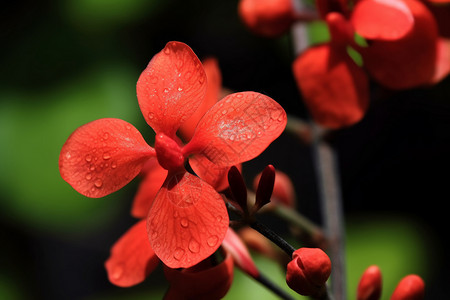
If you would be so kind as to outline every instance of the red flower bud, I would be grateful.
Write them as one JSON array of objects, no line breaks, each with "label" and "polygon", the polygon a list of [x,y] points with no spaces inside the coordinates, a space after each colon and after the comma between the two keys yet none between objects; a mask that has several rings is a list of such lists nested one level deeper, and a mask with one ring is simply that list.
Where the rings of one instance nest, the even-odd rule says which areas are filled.
[{"label": "red flower bud", "polygon": [[325,290],[325,284],[329,277],[331,272],[331,261],[325,252],[318,248],[300,248],[293,253],[293,259],[287,266],[286,281],[289,287],[301,295],[310,296],[320,296]]},{"label": "red flower bud", "polygon": [[393,293],[390,299],[393,300],[420,300],[424,298],[424,294],[425,286],[424,281],[417,275],[412,274],[403,278],[399,283]]},{"label": "red flower bud", "polygon": [[357,290],[357,300],[376,300],[380,299],[382,287],[382,277],[381,272],[378,266],[372,265],[366,269],[361,277]]}]

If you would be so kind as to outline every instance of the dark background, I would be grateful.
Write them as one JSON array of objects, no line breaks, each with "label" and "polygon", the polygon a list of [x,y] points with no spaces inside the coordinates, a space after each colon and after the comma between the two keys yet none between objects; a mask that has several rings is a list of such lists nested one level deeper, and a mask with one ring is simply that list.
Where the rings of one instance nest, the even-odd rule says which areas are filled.
[{"label": "dark background", "polygon": [[[153,134],[140,115],[135,96],[135,82],[153,55],[160,51],[169,40],[186,42],[201,59],[210,56],[217,57],[222,72],[223,86],[234,91],[252,90],[266,94],[278,101],[290,115],[307,120],[308,115],[291,74],[292,42],[289,34],[274,40],[255,36],[242,25],[237,14],[237,1],[119,1],[64,0],[60,1],[14,1],[0,11],[0,144],[1,227],[0,232],[0,299],[129,299],[129,294],[152,299],[151,289],[165,285],[160,268],[147,282],[130,289],[118,289],[108,282],[103,266],[111,245],[134,221],[128,214],[137,180],[122,191],[101,199],[87,199],[77,194],[59,177],[57,163],[61,146],[72,131],[86,122],[103,117],[120,117],[134,124],[147,137]],[[382,274],[391,281],[384,294],[386,299],[399,278],[413,271],[422,275],[427,283],[427,299],[441,299],[448,281],[449,257],[444,244],[448,237],[447,213],[450,141],[450,77],[436,86],[398,92],[386,91],[373,82],[371,105],[365,118],[354,126],[331,133],[328,138],[338,154],[345,213],[348,217],[349,261],[352,284],[366,266],[378,261],[387,271],[401,261],[395,272]],[[299,210],[317,222],[321,223],[310,147],[284,133],[263,155],[243,166],[248,182],[269,163],[292,176],[296,188]],[[391,257],[392,249],[398,249],[398,259]],[[359,255],[367,260],[355,267]]]}]

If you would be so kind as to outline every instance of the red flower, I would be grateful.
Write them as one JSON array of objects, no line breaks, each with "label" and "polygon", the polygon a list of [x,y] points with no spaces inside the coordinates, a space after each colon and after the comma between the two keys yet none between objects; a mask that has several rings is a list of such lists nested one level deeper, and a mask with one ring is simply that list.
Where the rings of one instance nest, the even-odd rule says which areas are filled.
[{"label": "red flower", "polygon": [[185,146],[179,143],[175,135],[181,124],[193,115],[203,100],[206,90],[206,75],[199,60],[188,46],[179,42],[169,42],[161,52],[155,55],[139,78],[137,85],[137,94],[140,108],[146,121],[156,132],[154,149],[146,143],[137,129],[127,122],[117,119],[100,119],[80,127],[71,135],[62,148],[59,161],[61,177],[81,194],[91,197],[101,197],[118,190],[136,177],[148,160],[156,157],[160,166],[169,172],[150,209],[147,221],[147,230],[151,247],[159,258],[168,266],[175,268],[192,266],[209,256],[218,248],[226,233],[228,226],[228,214],[221,196],[208,184],[185,170],[184,165],[186,159],[193,154],[207,159],[219,167],[228,167],[251,159],[257,156],[276,138],[282,133],[286,124],[286,113],[277,103],[267,96],[253,92],[245,92],[229,95],[214,105],[201,119],[190,142]]},{"label": "red flower", "polygon": [[353,36],[353,30],[339,13],[333,12],[328,14],[326,19],[331,35],[331,42],[311,47],[297,57],[293,64],[293,73],[304,100],[314,120],[325,127],[335,129],[350,126],[361,120],[367,110],[369,102],[369,92],[368,79],[365,73],[352,59],[348,54],[347,47]]},{"label": "red flower", "polygon": [[324,293],[326,288],[325,285],[331,273],[331,261],[324,251],[318,248],[300,248],[294,252],[291,262],[287,266],[286,281],[289,287],[301,295],[318,297]]},{"label": "red flower", "polygon": [[[396,0],[390,2],[403,9],[401,12],[397,10],[398,15],[403,15],[403,18],[393,16],[382,28],[385,36],[390,29],[390,26],[396,26],[402,29],[400,35],[394,34],[395,39],[379,38],[374,34],[370,35],[365,35],[366,31],[358,31],[357,20],[360,12],[366,6],[378,2],[374,0],[362,0],[356,4],[352,20],[356,27],[356,31],[369,40],[369,47],[360,47],[359,51],[363,57],[364,65],[373,78],[386,87],[393,89],[405,89],[430,84],[434,75],[437,58],[438,31],[436,22],[433,16],[422,2],[415,0]],[[386,15],[381,8],[379,11],[380,18]],[[372,28],[376,28],[377,24],[384,24],[381,22],[372,24]],[[412,22],[411,30],[403,30],[407,27],[409,27]],[[375,5],[370,5],[371,11]],[[393,9],[387,11],[393,11]]]},{"label": "red flower", "polygon": [[[221,74],[217,60],[213,58],[209,58],[202,62],[207,79],[207,85],[205,97],[201,104],[195,113],[180,126],[178,132],[182,139],[187,142],[192,138],[196,127],[201,118],[219,99],[220,95],[225,95],[222,93]],[[141,171],[141,181],[134,199],[131,211],[132,216],[139,218],[145,218],[157,193],[167,177],[167,170],[161,167],[156,159],[149,159]],[[219,192],[229,185],[226,177],[229,167],[218,167],[207,159],[194,155],[190,158],[189,162],[197,175],[208,183]]]},{"label": "red flower", "polygon": [[382,287],[382,277],[381,272],[378,266],[372,265],[366,269],[361,277],[357,290],[357,300],[376,300],[380,299]]}]

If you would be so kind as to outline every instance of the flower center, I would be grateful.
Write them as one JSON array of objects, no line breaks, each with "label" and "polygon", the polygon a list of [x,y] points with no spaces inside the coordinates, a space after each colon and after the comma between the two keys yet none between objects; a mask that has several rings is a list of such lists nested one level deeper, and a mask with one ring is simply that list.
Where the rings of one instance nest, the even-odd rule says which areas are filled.
[{"label": "flower center", "polygon": [[176,141],[162,133],[156,135],[155,140],[155,149],[157,157],[159,163],[164,169],[168,170],[172,170],[177,169],[183,166],[185,158],[182,153],[181,148]]}]

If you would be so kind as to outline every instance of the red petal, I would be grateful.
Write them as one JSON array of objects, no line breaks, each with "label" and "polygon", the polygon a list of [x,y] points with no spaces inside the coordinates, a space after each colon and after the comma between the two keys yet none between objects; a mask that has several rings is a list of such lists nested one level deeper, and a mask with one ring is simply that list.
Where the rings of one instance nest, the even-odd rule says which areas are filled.
[{"label": "red petal", "polygon": [[269,37],[276,37],[288,31],[294,20],[295,14],[293,4],[291,0],[241,0],[238,7],[239,14],[242,20],[248,28],[258,35]]},{"label": "red petal", "polygon": [[164,133],[170,137],[174,135],[179,126],[194,113],[201,103],[204,97],[206,89],[206,76],[200,61],[189,46],[180,42],[169,42],[162,51],[155,55],[141,75],[137,83],[137,95],[140,107],[146,121],[157,133]]},{"label": "red petal", "polygon": [[438,36],[437,25],[430,11],[420,1],[404,0],[413,13],[415,22],[412,31],[407,35],[401,39],[394,41],[387,41],[373,40],[369,47],[361,48],[361,52],[365,66],[369,72],[379,83],[388,88],[393,89],[407,89],[427,84],[431,81],[434,74],[436,59],[436,48]]},{"label": "red petal", "polygon": [[86,196],[96,198],[105,196],[120,189],[133,179],[140,171],[146,160],[155,155],[154,149],[147,144],[137,129],[130,124],[120,119],[100,119],[84,125],[75,130],[63,146],[59,158],[59,167],[62,178],[80,193]]},{"label": "red petal", "polygon": [[152,247],[164,264],[172,268],[191,267],[212,254],[218,248],[226,233],[229,223],[227,211],[222,198],[210,185],[190,173],[185,172],[174,175],[169,174],[163,186],[154,201],[149,213],[147,227],[148,233]]},{"label": "red petal", "polygon": [[[189,163],[194,172],[202,179],[212,186],[216,191],[221,191],[227,188],[229,184],[228,183],[227,175],[230,168],[229,166],[225,167],[220,167],[211,162],[209,159],[202,155],[194,155],[189,159]],[[238,166],[240,167],[240,163]]]},{"label": "red petal", "polygon": [[182,124],[179,130],[180,130],[181,135],[185,141],[189,141],[192,137],[194,133],[196,127],[199,121],[208,110],[219,100],[219,96],[221,89],[222,85],[222,81],[221,74],[217,60],[213,58],[209,58],[204,61],[203,64],[207,79],[207,86],[205,99],[193,115]]},{"label": "red petal", "polygon": [[352,13],[351,20],[355,28],[356,32],[365,38],[369,39],[390,40],[395,40],[401,38],[410,32],[414,25],[414,19],[411,11],[405,3],[401,0],[364,0],[357,3]]},{"label": "red petal", "polygon": [[447,76],[450,72],[450,39],[446,39],[440,38],[437,43],[437,51],[436,58],[437,58],[433,77],[430,83],[435,84],[439,82]]},{"label": "red petal", "polygon": [[214,105],[199,122],[194,136],[189,144],[185,146],[185,153],[200,153],[204,155],[214,163],[219,166],[232,166],[249,160],[257,156],[268,147],[270,143],[278,137],[283,131],[287,122],[287,117],[285,112],[279,104],[269,97],[255,92],[243,92],[229,95]]},{"label": "red petal", "polygon": [[222,243],[223,248],[232,255],[234,261],[238,267],[251,276],[255,278],[259,277],[259,271],[256,266],[247,248],[241,239],[233,230],[234,229],[229,228],[225,237]]},{"label": "red petal", "polygon": [[185,299],[208,300],[218,300],[223,298],[230,288],[233,278],[233,259],[231,255],[227,253],[225,259],[217,265],[208,267],[200,266],[196,266],[192,268],[179,270],[177,269],[164,268],[164,273],[167,279],[170,283],[170,289],[163,299],[167,300],[172,299],[176,300]]},{"label": "red petal", "polygon": [[146,224],[145,220],[142,220],[129,229],[114,245],[111,249],[111,254],[105,264],[110,282],[118,286],[127,287],[135,285],[141,282],[157,267],[159,260],[150,246],[146,229]]},{"label": "red petal", "polygon": [[161,187],[164,182],[168,172],[159,165],[157,159],[151,159],[145,164],[144,168],[146,171],[143,179],[140,183],[132,205],[131,214],[134,217],[139,218],[143,218],[147,216],[152,203]]},{"label": "red petal", "polygon": [[298,85],[302,93],[305,102],[314,120],[323,126],[334,129],[352,125],[360,121],[368,107],[369,99],[369,90],[367,77],[362,69],[355,64],[347,54],[332,47],[328,43],[308,49],[293,62],[293,72]]}]

